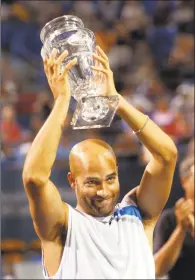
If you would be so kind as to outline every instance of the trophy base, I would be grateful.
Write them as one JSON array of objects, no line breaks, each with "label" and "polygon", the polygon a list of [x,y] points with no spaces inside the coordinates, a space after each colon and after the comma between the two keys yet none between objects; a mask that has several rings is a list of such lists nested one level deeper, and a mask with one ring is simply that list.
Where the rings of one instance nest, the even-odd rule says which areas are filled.
[{"label": "trophy base", "polygon": [[119,98],[116,94],[115,96],[95,96],[85,97],[78,101],[76,109],[73,116],[71,124],[74,130],[75,129],[87,129],[96,128],[109,127],[114,117],[119,102]]}]

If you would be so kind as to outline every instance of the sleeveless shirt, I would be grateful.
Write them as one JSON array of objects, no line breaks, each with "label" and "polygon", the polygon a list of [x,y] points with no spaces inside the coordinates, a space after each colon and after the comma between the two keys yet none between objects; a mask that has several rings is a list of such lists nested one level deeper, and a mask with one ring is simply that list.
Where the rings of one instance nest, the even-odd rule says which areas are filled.
[{"label": "sleeveless shirt", "polygon": [[122,203],[118,204],[114,211],[113,215],[101,218],[93,217],[69,206],[69,214],[67,235],[60,265],[57,272],[54,276],[49,277],[44,264],[44,255],[43,258],[43,273],[45,279],[155,279],[155,266],[151,248],[145,233],[140,212],[134,202],[128,203],[123,199]]}]

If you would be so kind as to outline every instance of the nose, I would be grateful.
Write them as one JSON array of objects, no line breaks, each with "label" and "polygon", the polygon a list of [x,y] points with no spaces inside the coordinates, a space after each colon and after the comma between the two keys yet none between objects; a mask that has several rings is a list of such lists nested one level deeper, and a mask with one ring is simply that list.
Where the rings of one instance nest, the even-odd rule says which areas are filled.
[{"label": "nose", "polygon": [[100,189],[97,191],[97,195],[105,198],[105,197],[109,196],[107,194],[108,192],[106,187],[105,184],[102,184]]},{"label": "nose", "polygon": [[98,190],[97,193],[98,196],[104,197],[105,196],[104,192],[105,194],[104,190],[100,189],[102,190]]}]

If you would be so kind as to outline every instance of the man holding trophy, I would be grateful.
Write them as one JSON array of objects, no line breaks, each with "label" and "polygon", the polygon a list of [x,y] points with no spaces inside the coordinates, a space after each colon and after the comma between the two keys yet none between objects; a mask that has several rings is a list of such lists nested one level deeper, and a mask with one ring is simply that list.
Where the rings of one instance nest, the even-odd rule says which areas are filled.
[{"label": "man holding trophy", "polygon": [[[63,16],[48,23],[43,29],[41,37],[44,44],[42,52],[44,67],[48,82],[54,97],[54,105],[50,115],[34,140],[25,162],[23,173],[23,179],[25,190],[27,194],[34,226],[42,244],[44,276],[47,279],[155,279],[155,270],[152,249],[153,230],[159,216],[169,196],[171,188],[177,157],[177,150],[172,140],[156,125],[145,115],[132,106],[121,96],[116,91],[113,78],[108,59],[104,52],[96,45],[92,32],[84,28],[81,20],[73,16]],[[152,157],[146,168],[139,186],[130,191],[121,202],[117,204],[120,188],[118,178],[118,172],[116,158],[112,149],[107,143],[97,139],[89,139],[75,145],[72,149],[69,157],[70,171],[67,176],[71,186],[75,192],[77,203],[76,210],[62,200],[56,187],[50,180],[50,176],[70,103],[71,95],[77,100],[77,106],[73,117],[72,124],[74,129],[95,128],[109,126],[115,113],[124,119],[140,140],[150,152]]]}]

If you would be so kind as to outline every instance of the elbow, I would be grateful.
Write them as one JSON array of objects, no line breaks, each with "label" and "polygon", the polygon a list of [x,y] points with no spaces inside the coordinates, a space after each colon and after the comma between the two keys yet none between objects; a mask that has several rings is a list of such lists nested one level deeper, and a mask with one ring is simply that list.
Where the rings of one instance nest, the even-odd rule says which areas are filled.
[{"label": "elbow", "polygon": [[176,146],[173,142],[172,146],[169,151],[170,155],[168,157],[168,161],[175,162],[177,161],[178,151]]},{"label": "elbow", "polygon": [[40,176],[36,174],[32,174],[31,172],[27,171],[23,171],[22,177],[24,185],[25,188],[32,187],[40,187],[44,185],[45,185],[45,180]]},{"label": "elbow", "polygon": [[176,145],[175,146],[174,142],[172,142],[169,147],[165,148],[164,151],[162,158],[165,163],[167,164],[167,163],[171,164],[175,164],[177,160],[178,152]]}]

